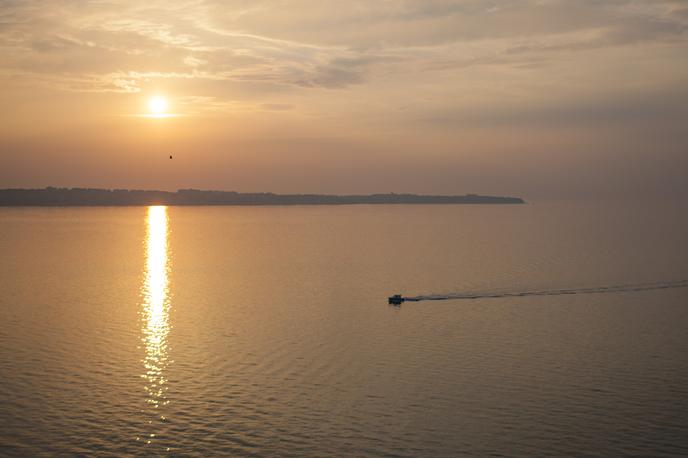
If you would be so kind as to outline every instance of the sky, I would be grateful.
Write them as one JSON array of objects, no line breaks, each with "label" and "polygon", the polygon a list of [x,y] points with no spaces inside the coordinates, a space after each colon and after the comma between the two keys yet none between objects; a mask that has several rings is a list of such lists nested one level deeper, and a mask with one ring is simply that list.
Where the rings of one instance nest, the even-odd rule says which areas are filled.
[{"label": "sky", "polygon": [[[431,194],[473,193],[518,196],[531,200],[560,199],[688,198],[688,2],[673,0],[380,0],[376,1],[304,0],[168,0],[162,1],[0,0],[0,188],[50,186],[155,189],[189,188],[290,193],[348,193],[409,192]],[[157,95],[169,105],[164,116],[151,116],[149,100]]]}]

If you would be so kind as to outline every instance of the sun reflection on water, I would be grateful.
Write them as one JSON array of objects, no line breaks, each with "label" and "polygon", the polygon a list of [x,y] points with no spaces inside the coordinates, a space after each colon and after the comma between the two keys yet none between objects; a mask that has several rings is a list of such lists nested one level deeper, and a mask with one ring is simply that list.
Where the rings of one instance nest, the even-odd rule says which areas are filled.
[{"label": "sun reflection on water", "polygon": [[[147,224],[145,278],[142,287],[143,302],[142,307],[142,339],[145,349],[145,353],[143,361],[145,370],[141,377],[145,380],[145,389],[147,393],[146,401],[157,421],[164,421],[165,417],[159,408],[169,403],[166,396],[167,388],[166,369],[169,361],[167,340],[170,328],[169,321],[170,297],[169,293],[168,224],[167,206],[152,206],[148,208]],[[150,432],[144,439],[149,443],[156,433]],[[149,419],[148,424],[154,421]]]}]

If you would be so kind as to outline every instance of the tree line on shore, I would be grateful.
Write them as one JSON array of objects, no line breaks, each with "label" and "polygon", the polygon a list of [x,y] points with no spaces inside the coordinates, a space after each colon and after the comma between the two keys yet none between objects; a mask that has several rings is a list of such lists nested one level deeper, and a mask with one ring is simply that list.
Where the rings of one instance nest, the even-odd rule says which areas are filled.
[{"label": "tree line on shore", "polygon": [[64,188],[49,187],[40,189],[0,189],[0,206],[91,206],[188,205],[335,205],[358,204],[519,204],[524,203],[523,199],[515,197],[484,196],[475,194],[457,195],[447,195],[387,194],[349,195],[303,194],[246,193],[230,191],[211,191],[191,189],[182,189],[175,192],[150,190],[75,188]]}]

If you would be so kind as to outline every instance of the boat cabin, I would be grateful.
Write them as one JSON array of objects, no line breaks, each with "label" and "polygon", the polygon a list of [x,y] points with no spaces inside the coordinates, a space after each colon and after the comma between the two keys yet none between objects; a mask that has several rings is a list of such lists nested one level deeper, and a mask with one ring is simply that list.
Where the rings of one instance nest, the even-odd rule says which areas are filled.
[{"label": "boat cabin", "polygon": [[404,298],[399,294],[395,295],[394,295],[388,298],[388,303],[392,305],[401,305],[402,302],[404,302]]}]

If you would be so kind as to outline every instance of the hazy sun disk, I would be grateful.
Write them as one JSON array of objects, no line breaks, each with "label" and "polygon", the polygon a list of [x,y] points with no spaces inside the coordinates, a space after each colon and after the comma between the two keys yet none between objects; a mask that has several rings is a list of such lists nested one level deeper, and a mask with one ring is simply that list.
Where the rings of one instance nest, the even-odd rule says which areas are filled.
[{"label": "hazy sun disk", "polygon": [[167,102],[165,98],[158,96],[150,98],[148,104],[150,112],[154,114],[162,114],[166,112],[168,106]]}]

